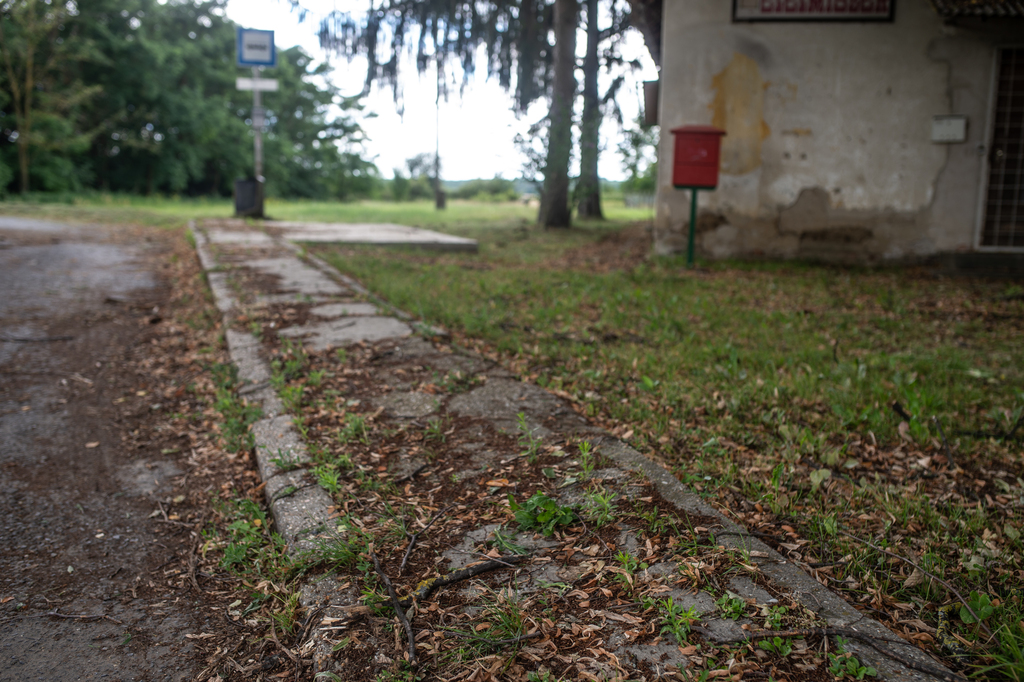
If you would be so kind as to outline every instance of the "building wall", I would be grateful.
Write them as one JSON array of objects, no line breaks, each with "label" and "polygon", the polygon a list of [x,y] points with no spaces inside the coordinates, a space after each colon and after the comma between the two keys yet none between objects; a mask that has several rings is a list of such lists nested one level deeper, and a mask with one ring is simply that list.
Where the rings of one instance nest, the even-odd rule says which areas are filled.
[{"label": "building wall", "polygon": [[[685,246],[690,194],[671,186],[672,127],[688,124],[709,124],[724,128],[719,189],[701,193],[697,248],[709,257],[798,257],[840,261],[902,260],[974,247],[995,45],[1011,30],[1005,27],[945,27],[926,0],[897,0],[894,23],[732,23],[729,0],[664,0],[660,119],[662,132],[655,228],[657,253],[680,252]],[[968,115],[968,142],[938,145],[930,141],[932,115],[953,113]]]}]

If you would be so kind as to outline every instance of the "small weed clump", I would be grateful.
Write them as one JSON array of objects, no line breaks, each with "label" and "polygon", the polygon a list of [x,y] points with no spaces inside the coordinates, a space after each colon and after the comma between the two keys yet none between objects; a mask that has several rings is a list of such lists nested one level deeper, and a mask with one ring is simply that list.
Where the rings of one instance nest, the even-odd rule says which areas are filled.
[{"label": "small weed clump", "polygon": [[617,493],[593,491],[585,495],[583,503],[582,514],[586,520],[591,522],[597,529],[611,522],[615,517],[615,511],[614,502],[617,497]]},{"label": "small weed clump", "polygon": [[836,637],[836,652],[828,653],[829,671],[838,679],[849,679],[862,680],[866,677],[876,677],[877,671],[873,668],[861,665],[858,659],[846,650],[847,641],[840,637]]},{"label": "small weed clump", "polygon": [[517,428],[519,432],[517,440],[523,454],[531,464],[537,461],[543,441],[540,437],[535,436],[534,431],[528,424],[524,413],[520,412],[517,416]]},{"label": "small weed clump", "polygon": [[508,497],[510,506],[521,529],[528,530],[537,530],[546,536],[552,536],[557,528],[571,524],[575,521],[576,515],[572,508],[560,505],[542,492],[538,492],[533,495],[522,505],[518,504],[510,493]]},{"label": "small weed clump", "polygon": [[214,408],[223,416],[219,427],[226,449],[232,452],[250,451],[254,446],[254,439],[249,427],[263,416],[261,408],[238,397],[235,391],[238,383],[237,368],[232,364],[215,364],[209,368],[215,384]]},{"label": "small weed clump", "polygon": [[688,636],[694,623],[699,620],[700,615],[695,606],[685,607],[680,603],[675,602],[672,597],[661,600],[657,600],[656,604],[661,615],[662,623],[661,634],[671,634],[680,646],[686,646]]},{"label": "small weed clump", "polygon": [[715,601],[723,617],[729,618],[735,621],[744,616],[746,609],[746,603],[743,599],[731,594],[728,594]]}]

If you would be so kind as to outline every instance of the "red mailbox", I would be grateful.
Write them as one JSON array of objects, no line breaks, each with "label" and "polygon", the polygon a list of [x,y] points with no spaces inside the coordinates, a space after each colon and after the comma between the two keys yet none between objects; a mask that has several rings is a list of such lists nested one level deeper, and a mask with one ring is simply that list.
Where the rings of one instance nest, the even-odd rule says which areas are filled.
[{"label": "red mailbox", "polygon": [[711,126],[683,126],[670,130],[674,137],[674,149],[672,182],[676,188],[714,189],[717,185],[719,169],[720,147],[720,138],[727,132]]}]

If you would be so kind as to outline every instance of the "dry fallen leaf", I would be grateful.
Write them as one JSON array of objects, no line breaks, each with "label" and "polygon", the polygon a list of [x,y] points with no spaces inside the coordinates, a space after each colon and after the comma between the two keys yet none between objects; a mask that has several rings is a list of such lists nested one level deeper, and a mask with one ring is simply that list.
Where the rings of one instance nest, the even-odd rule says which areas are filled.
[{"label": "dry fallen leaf", "polygon": [[904,580],[904,587],[907,588],[913,587],[922,584],[925,580],[925,574],[918,568],[914,568],[913,572]]}]

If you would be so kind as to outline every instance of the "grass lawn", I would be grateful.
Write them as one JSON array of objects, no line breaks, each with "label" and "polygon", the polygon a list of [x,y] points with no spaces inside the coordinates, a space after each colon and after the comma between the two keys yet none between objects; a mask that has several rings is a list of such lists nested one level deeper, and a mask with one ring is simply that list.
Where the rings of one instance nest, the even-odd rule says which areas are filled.
[{"label": "grass lawn", "polygon": [[[325,201],[285,200],[271,198],[266,201],[265,210],[270,219],[298,221],[331,222],[387,222],[442,231],[461,236],[476,237],[496,229],[522,228],[531,225],[537,218],[537,207],[515,202],[494,203],[458,200],[449,202],[446,210],[437,212],[432,201],[387,202],[383,201],[330,202]],[[189,199],[119,195],[92,195],[72,198],[66,201],[47,203],[24,201],[14,197],[0,203],[0,213],[79,222],[135,222],[148,225],[178,226],[194,218],[228,218],[234,213],[231,199]],[[650,209],[626,208],[620,199],[605,200],[605,211],[610,221],[617,222],[650,218]]]},{"label": "grass lawn", "polygon": [[[479,231],[481,253],[441,255],[379,249],[315,246],[316,252],[408,312],[451,329],[463,344],[499,357],[521,375],[577,402],[584,412],[672,470],[679,477],[850,601],[951,662],[950,631],[976,646],[975,665],[1013,662],[1017,680],[1024,676],[1021,537],[1024,514],[1024,424],[1024,288],[1014,282],[941,278],[919,268],[853,269],[790,263],[711,263],[689,272],[678,259],[647,259],[643,227],[622,228],[622,223],[548,232],[503,224]],[[942,578],[963,595],[1003,644],[992,644],[951,593],[935,578]],[[938,611],[944,604],[956,604],[949,619]]]}]

